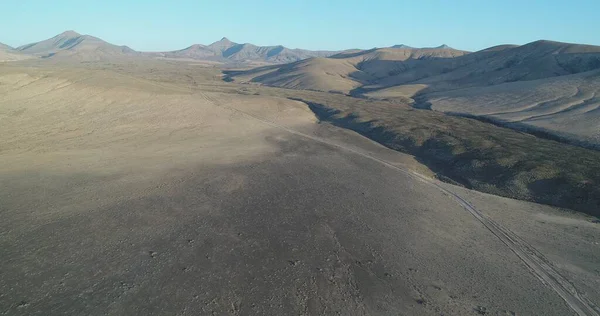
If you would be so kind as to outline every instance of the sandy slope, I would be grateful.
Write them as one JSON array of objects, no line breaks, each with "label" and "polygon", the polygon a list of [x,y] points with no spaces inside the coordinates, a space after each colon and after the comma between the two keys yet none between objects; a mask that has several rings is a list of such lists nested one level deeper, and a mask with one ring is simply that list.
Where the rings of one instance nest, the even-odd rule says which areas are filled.
[{"label": "sandy slope", "polygon": [[508,83],[489,87],[464,89],[429,95],[429,101],[435,110],[450,112],[465,113],[493,118],[503,122],[518,123],[550,131],[570,139],[585,141],[600,146],[600,71],[592,71],[579,74],[548,79],[514,83]]},{"label": "sandy slope", "polygon": [[[487,314],[566,315],[574,313],[557,293],[533,275],[514,252],[445,192],[398,170],[415,162],[410,157],[388,150],[354,134],[316,122],[314,116],[303,103],[278,98],[209,92],[147,81],[110,72],[78,69],[20,68],[3,66],[0,78],[0,159],[1,207],[0,248],[0,312],[12,315],[100,314],[227,314],[382,315],[387,314],[452,315]],[[591,242],[589,247],[577,247],[578,256],[562,256],[563,248],[545,244],[538,250],[567,268],[563,271],[586,299],[597,300],[597,287],[585,277],[597,274],[599,227],[594,223],[577,230],[588,218],[569,216],[531,204],[476,194],[477,209],[493,211],[495,221],[539,242],[548,234],[563,232],[574,242]],[[531,220],[532,229],[524,233],[519,218],[530,220],[529,209],[565,225],[549,227]],[[502,213],[508,201],[512,208],[525,211]]]},{"label": "sandy slope", "polygon": [[327,91],[337,91],[345,93],[360,86],[360,82],[351,77],[350,74],[358,72],[354,65],[347,61],[343,60],[320,58],[314,58],[283,66],[265,74],[254,77],[249,81],[268,85],[286,88]]},{"label": "sandy slope", "polygon": [[6,62],[22,60],[32,58],[26,55],[17,54],[10,52],[4,51],[0,51],[0,62]]},{"label": "sandy slope", "polygon": [[[0,62],[5,62],[23,60],[33,58],[32,56],[24,55],[26,54],[21,54],[7,46],[4,47],[0,46]],[[1,42],[0,45],[2,45]]]},{"label": "sandy slope", "polygon": [[503,45],[453,58],[443,58],[431,60],[425,63],[421,63],[416,67],[405,68],[367,87],[370,88],[383,88],[406,84],[427,84],[428,92],[445,91],[470,87],[482,87],[510,82],[521,82],[567,75],[584,72],[600,68],[600,46],[594,46],[547,41],[536,41],[525,45],[515,47]]}]

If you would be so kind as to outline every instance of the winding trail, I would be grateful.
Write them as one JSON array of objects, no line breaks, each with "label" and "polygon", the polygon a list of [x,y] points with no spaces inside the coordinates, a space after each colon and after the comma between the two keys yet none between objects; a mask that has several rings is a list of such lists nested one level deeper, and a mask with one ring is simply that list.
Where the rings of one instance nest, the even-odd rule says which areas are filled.
[{"label": "winding trail", "polygon": [[553,289],[578,316],[600,316],[600,309],[590,301],[579,293],[572,283],[560,274],[553,266],[551,262],[532,246],[507,228],[502,226],[485,215],[459,195],[445,188],[434,180],[407,169],[398,166],[365,152],[344,146],[322,138],[306,134],[243,111],[224,105],[202,92],[201,96],[217,106],[222,107],[292,134],[324,144],[352,153],[377,162],[403,173],[430,186],[434,187],[454,200],[466,210],[511,250],[543,284]]}]

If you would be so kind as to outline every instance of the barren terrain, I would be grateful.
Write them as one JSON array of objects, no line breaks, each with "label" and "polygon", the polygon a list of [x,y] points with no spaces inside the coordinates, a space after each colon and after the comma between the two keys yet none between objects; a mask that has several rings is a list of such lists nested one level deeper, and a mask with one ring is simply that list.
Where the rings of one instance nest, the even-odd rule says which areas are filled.
[{"label": "barren terrain", "polygon": [[[214,67],[165,62],[66,64],[33,61],[0,64],[0,270],[0,312],[7,315],[122,314],[241,315],[291,314],[310,315],[598,315],[600,298],[600,226],[594,217],[547,206],[480,193],[435,180],[435,173],[420,158],[388,149],[356,133],[325,122],[307,101],[320,101],[343,110],[340,100],[309,94],[223,83]],[[344,103],[360,116],[361,102]],[[446,126],[442,113],[424,112],[439,118],[439,125]],[[405,107],[394,114],[417,111]]]}]

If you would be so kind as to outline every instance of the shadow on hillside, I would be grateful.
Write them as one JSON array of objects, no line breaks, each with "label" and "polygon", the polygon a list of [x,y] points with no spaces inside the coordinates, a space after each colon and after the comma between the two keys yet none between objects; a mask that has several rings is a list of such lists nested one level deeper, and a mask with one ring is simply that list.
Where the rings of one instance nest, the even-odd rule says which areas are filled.
[{"label": "shadow on hillside", "polygon": [[[490,150],[474,148],[457,154],[454,146],[442,137],[432,137],[418,145],[410,135],[403,135],[378,124],[374,121],[361,121],[356,114],[341,115],[341,112],[323,105],[296,98],[290,98],[307,104],[319,120],[332,123],[336,126],[352,130],[381,144],[391,149],[411,154],[420,162],[435,172],[440,180],[480,191],[497,195],[571,209],[595,216],[600,218],[600,189],[592,183],[574,181],[569,174],[571,170],[561,170],[553,176],[545,179],[533,179],[530,174],[531,170],[537,163],[526,158],[522,161],[512,166],[501,165],[494,152]],[[574,170],[580,171],[578,166],[573,166]],[[551,156],[543,159],[552,159]],[[600,178],[598,175],[592,179]]]},{"label": "shadow on hillside", "polygon": [[[557,132],[539,127],[537,127],[520,122],[506,122],[487,116],[480,116],[459,112],[443,112],[444,114],[452,116],[474,119],[482,122],[492,124],[499,127],[508,128],[535,136],[541,138],[580,147],[592,150],[600,151],[600,144],[593,143],[583,140],[577,139],[578,136],[571,137],[558,135]],[[427,109],[431,110],[431,104],[429,103],[429,107],[420,107],[423,109]],[[423,106],[426,106],[426,103],[422,103]]]}]

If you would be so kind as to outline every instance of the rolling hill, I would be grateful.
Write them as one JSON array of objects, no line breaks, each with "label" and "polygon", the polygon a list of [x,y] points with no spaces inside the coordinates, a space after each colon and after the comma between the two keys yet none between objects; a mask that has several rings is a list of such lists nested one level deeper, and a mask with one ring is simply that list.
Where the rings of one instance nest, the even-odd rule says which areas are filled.
[{"label": "rolling hill", "polygon": [[600,68],[600,47],[549,41],[537,41],[522,46],[510,45],[500,45],[472,53],[456,50],[444,45],[436,48],[412,48],[405,45],[398,45],[388,48],[343,52],[327,58],[313,59],[276,67],[266,67],[245,71],[226,72],[227,80],[288,88],[324,91],[334,91],[355,96],[413,103],[417,106],[464,115],[483,116],[500,124],[523,130],[538,131],[572,142],[593,147],[600,147],[600,127],[598,123],[598,94],[600,83],[598,72]]},{"label": "rolling hill", "polygon": [[229,79],[241,82],[250,82],[279,87],[323,91],[334,91],[340,93],[348,94],[353,90],[391,75],[399,69],[408,68],[440,58],[448,58],[465,55],[469,52],[457,50],[448,47],[430,48],[410,48],[403,46],[398,48],[381,48],[375,49],[346,51],[333,55],[328,58],[312,58],[289,64],[274,67],[270,66],[244,71],[233,71],[227,72]]},{"label": "rolling hill", "polygon": [[600,47],[547,41],[537,41],[521,46],[499,46],[451,59],[438,59],[409,69],[403,70],[379,81],[367,88],[375,89],[406,84],[426,84],[430,92],[470,87],[494,85],[508,82],[527,81],[573,74],[592,70],[600,68]]},{"label": "rolling hill", "polygon": [[[600,148],[600,109],[600,99],[597,95],[600,91],[600,47],[545,41],[538,41],[525,45],[493,52],[488,58],[482,58],[448,73],[428,77],[413,83],[427,87],[420,91],[419,101],[435,110],[484,117],[504,126],[532,132],[540,132],[573,143],[593,148]],[[485,56],[489,51],[472,54]]]},{"label": "rolling hill", "polygon": [[73,58],[79,60],[95,60],[111,58],[139,56],[139,53],[126,46],[118,46],[104,41],[98,38],[88,35],[82,35],[74,31],[67,31],[46,40],[18,47],[16,50],[22,53],[37,56],[44,58]]},{"label": "rolling hill", "polygon": [[326,57],[338,53],[331,51],[314,51],[299,49],[290,49],[280,45],[276,46],[259,46],[247,43],[241,44],[235,43],[224,37],[220,40],[209,45],[196,44],[184,49],[176,51],[153,53],[146,53],[153,57],[176,58],[196,59],[203,60],[215,60],[225,62],[259,62],[274,63],[278,64],[294,62],[313,57]]},{"label": "rolling hill", "polygon": [[[247,71],[235,71],[227,72],[229,78],[235,78],[236,81],[258,83],[266,85],[294,89],[323,91],[332,92],[345,93],[361,86],[360,74],[356,74],[354,77],[350,74],[360,73],[353,63],[344,59],[326,58],[312,58],[292,63],[279,66],[267,66],[254,69]],[[366,82],[369,78],[365,77]]]},{"label": "rolling hill", "polygon": [[1,43],[0,44],[0,62],[14,61],[27,59],[31,58],[31,56],[25,55],[20,53],[16,51],[11,47],[5,44]]},{"label": "rolling hill", "polygon": [[[537,41],[522,46],[502,45],[471,53],[454,49],[444,45],[434,48],[411,48],[405,45],[397,45],[393,47],[358,51],[349,51],[333,55],[328,58],[339,62],[317,60],[305,61],[303,65],[316,64],[332,64],[345,62],[353,66],[338,74],[361,84],[364,93],[404,85],[426,85],[428,92],[451,90],[460,88],[495,85],[507,82],[527,81],[579,73],[600,68],[600,47],[547,41]],[[270,69],[285,77],[289,71],[296,68],[286,65]],[[235,75],[248,79],[247,74],[257,73],[253,70],[245,73],[236,71]],[[314,67],[302,66],[305,71],[313,71]],[[261,83],[261,78],[255,78],[253,82]],[[328,91],[327,87],[323,87],[319,90]],[[325,71],[322,75],[331,75]]]},{"label": "rolling hill", "polygon": [[594,148],[600,148],[600,70],[596,70],[572,75],[555,77],[528,81],[506,83],[484,87],[475,87],[429,94],[427,100],[433,110],[484,117],[507,126],[523,130],[546,132],[569,141]]}]

